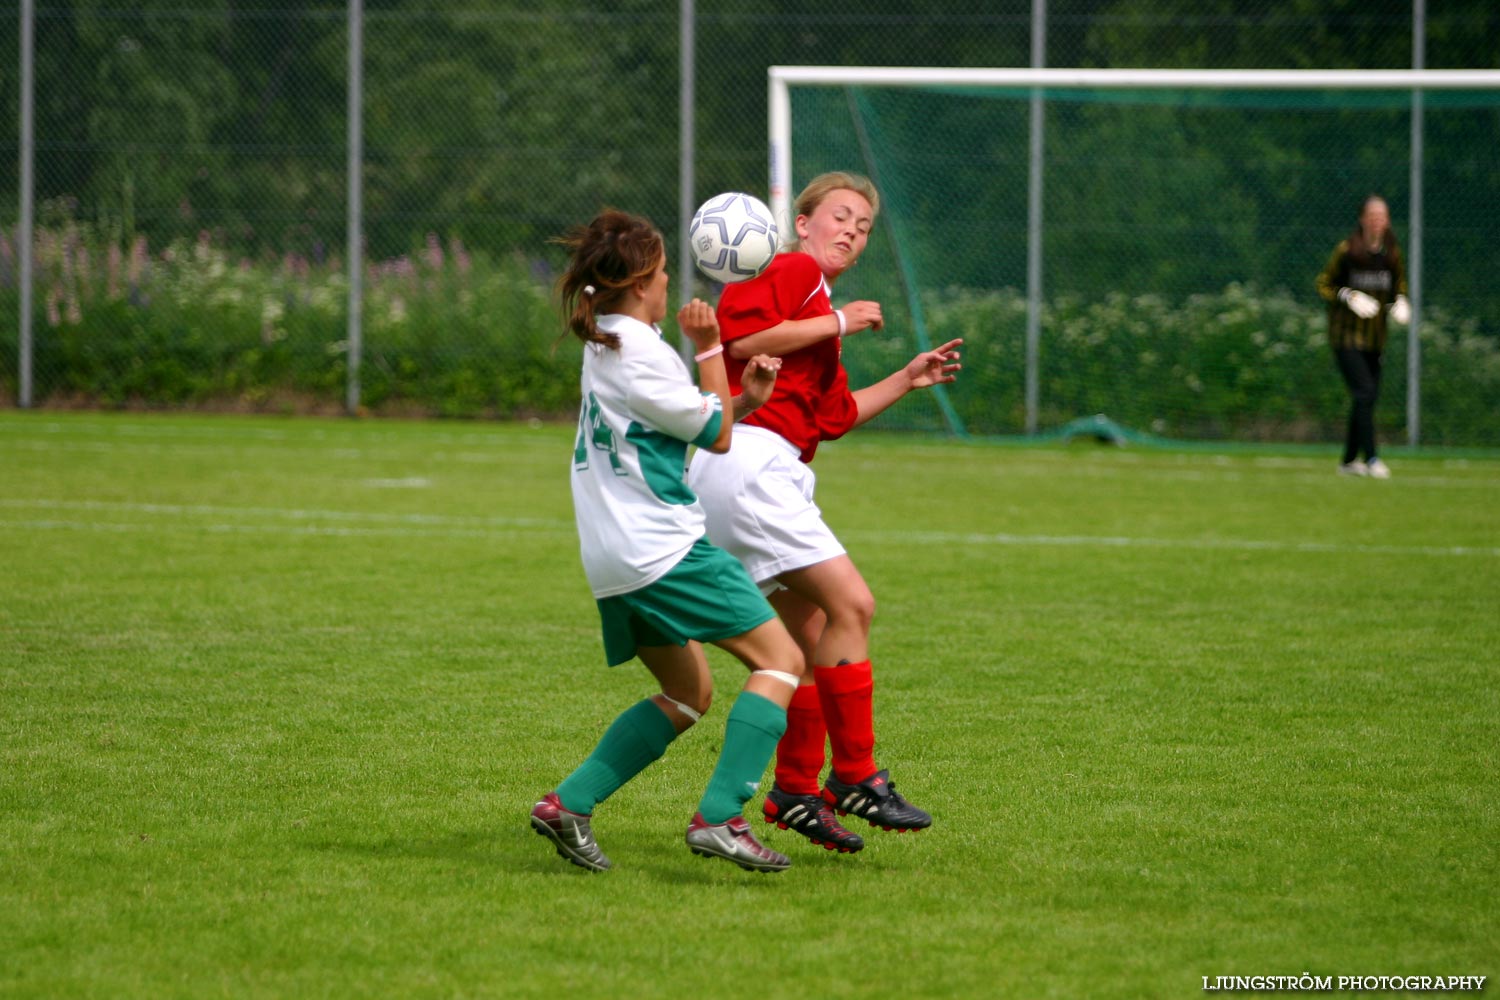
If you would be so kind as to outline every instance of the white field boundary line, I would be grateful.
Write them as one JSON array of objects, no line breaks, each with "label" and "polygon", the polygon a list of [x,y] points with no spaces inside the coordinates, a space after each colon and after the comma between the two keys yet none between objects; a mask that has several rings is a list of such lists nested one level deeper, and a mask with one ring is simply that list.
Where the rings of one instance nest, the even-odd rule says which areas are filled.
[{"label": "white field boundary line", "polygon": [[[446,516],[212,506],[116,503],[89,501],[0,500],[0,508],[93,511],[163,515],[176,521],[109,521],[50,518],[0,520],[0,529],[85,530],[121,532],[206,531],[213,533],[278,533],[308,535],[455,536],[468,537],[509,536],[518,531],[549,534],[572,530],[572,523],[560,519]],[[885,545],[913,544],[932,545],[1178,549],[1193,551],[1241,551],[1500,558],[1500,547],[1371,545],[1241,539],[1173,539],[1121,536],[1055,535],[1027,535],[999,533],[855,531],[844,532],[844,537]],[[260,524],[230,521],[186,522],[179,519],[184,516],[269,518],[276,521],[325,521],[366,522],[362,524]]]},{"label": "white field boundary line", "polygon": [[[12,421],[0,418],[0,433],[12,433],[20,437],[43,435],[76,438],[85,435],[138,438],[191,438],[220,442],[238,439],[266,442],[306,441],[321,444],[344,440],[374,441],[382,443],[412,440],[413,436],[398,429],[350,428],[346,426],[302,427],[293,432],[285,429],[247,425],[231,420],[185,425],[166,422],[147,422],[71,420],[66,423],[51,422],[39,425],[25,420]],[[449,431],[425,430],[420,439],[452,443],[498,444],[504,442],[507,428],[515,428],[517,424],[496,424],[494,430]],[[572,426],[573,421],[563,421],[556,426]]]},{"label": "white field boundary line", "polygon": [[[101,440],[91,441],[53,441],[30,440],[0,443],[13,451],[52,454],[63,452],[110,456],[137,455],[176,457],[190,456],[229,457],[253,453],[266,453],[307,458],[323,457],[345,460],[385,459],[390,456],[379,447],[380,442],[361,442],[362,447],[339,446],[332,442],[305,445],[271,441],[229,442]],[[505,452],[503,443],[489,451],[430,451],[422,453],[424,460],[480,464],[494,464],[513,462],[513,457]]]},{"label": "white field boundary line", "polygon": [[0,532],[11,528],[27,530],[76,530],[119,533],[138,532],[161,534],[169,531],[217,534],[249,534],[293,536],[402,537],[513,538],[518,533],[529,535],[563,535],[562,527],[490,528],[435,527],[431,528],[371,527],[328,525],[281,525],[248,523],[198,522],[185,523],[72,521],[51,519],[11,520],[0,519]]},{"label": "white field boundary line", "polygon": [[[1011,477],[1139,478],[1158,481],[1249,482],[1258,471],[1275,470],[1288,474],[1278,482],[1325,483],[1336,477],[1328,471],[1328,459],[1257,457],[1249,459],[1251,469],[1239,465],[1227,455],[1169,456],[1117,452],[1092,465],[1066,455],[1037,452],[1007,461],[997,473]],[[0,441],[0,445],[22,452],[53,453],[61,451],[104,455],[203,456],[228,458],[253,451],[284,454],[285,440],[267,436],[285,433],[267,431],[260,439],[246,444],[222,440],[198,442],[124,440]],[[1413,486],[1489,490],[1500,489],[1500,477],[1488,475],[1489,467],[1500,467],[1499,463],[1468,459],[1444,459],[1433,462],[1441,472],[1427,473],[1424,466],[1397,465],[1395,484],[1383,484],[1380,488],[1399,489]],[[355,461],[388,459],[389,455],[378,447],[381,440],[366,438],[357,442],[362,447],[342,446],[331,440],[317,440],[305,446],[299,438],[292,453],[299,458],[319,457]],[[516,457],[505,449],[503,440],[478,438],[476,443],[493,443],[496,447],[483,451],[434,451],[423,453],[423,461],[464,465],[492,465],[514,463]],[[378,479],[365,477],[359,481],[368,488],[420,488],[416,482],[397,478]],[[889,471],[889,459],[849,458],[847,468]],[[1443,470],[1472,470],[1476,474],[1444,475]],[[862,444],[845,444],[852,451]]]},{"label": "white field boundary line", "polygon": [[[387,524],[411,528],[431,527],[444,528],[461,528],[480,531],[567,527],[574,527],[571,519],[490,516],[463,516],[284,508],[161,504],[80,500],[0,499],[0,508],[127,513],[171,516],[198,516],[247,519],[262,518],[283,521],[336,521]],[[87,522],[57,522],[83,525]],[[142,527],[154,526],[141,522]]]},{"label": "white field boundary line", "polygon": [[841,532],[842,537],[853,539],[864,538],[884,544],[907,542],[919,544],[1067,547],[1183,549],[1198,551],[1252,551],[1308,553],[1348,553],[1438,556],[1472,556],[1500,559],[1500,547],[1470,546],[1414,546],[1349,544],[1242,539],[1170,539],[1118,536],[1089,536],[1021,535],[1001,533],[918,532],[907,533],[861,531]]}]

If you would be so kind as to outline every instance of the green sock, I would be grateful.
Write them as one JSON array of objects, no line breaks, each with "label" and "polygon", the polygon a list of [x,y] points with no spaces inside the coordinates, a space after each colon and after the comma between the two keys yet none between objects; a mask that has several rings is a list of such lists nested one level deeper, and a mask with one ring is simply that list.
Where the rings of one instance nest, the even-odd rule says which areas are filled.
[{"label": "green sock", "polygon": [[698,809],[708,824],[722,823],[742,813],[745,803],[757,792],[759,782],[786,727],[786,711],[765,697],[749,691],[741,691],[727,719],[723,747],[715,769],[706,788]]},{"label": "green sock", "polygon": [[664,712],[650,699],[645,699],[629,708],[615,719],[587,759],[557,787],[557,793],[564,808],[576,813],[591,814],[594,808],[662,755],[676,736],[675,728]]}]

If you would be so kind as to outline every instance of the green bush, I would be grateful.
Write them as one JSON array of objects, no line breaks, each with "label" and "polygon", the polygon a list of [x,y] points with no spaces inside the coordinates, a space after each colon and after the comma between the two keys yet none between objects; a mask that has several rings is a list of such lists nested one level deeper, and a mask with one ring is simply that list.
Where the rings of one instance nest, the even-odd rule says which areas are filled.
[{"label": "green bush", "polygon": [[[348,275],[338,258],[234,259],[207,234],[151,253],[142,239],[126,246],[70,225],[38,232],[33,395],[38,404],[338,411],[346,399]],[[1167,438],[1301,441],[1338,438],[1346,420],[1347,399],[1326,344],[1324,308],[1316,300],[1238,285],[1181,300],[1114,294],[1098,301],[1062,296],[1043,307],[1038,426],[1052,429],[1084,415],[1105,414],[1121,425]],[[514,256],[497,259],[433,237],[410,256],[369,264],[364,279],[361,402],[369,412],[457,417],[571,417],[577,398],[578,346],[561,333],[547,262]],[[1023,431],[1026,303],[1020,292],[956,289],[928,295],[922,304],[931,343],[964,337],[964,372],[946,392],[970,434],[1014,434]],[[1500,446],[1500,347],[1471,321],[1428,309],[1422,319],[1422,439],[1431,444]],[[903,366],[916,351],[908,322],[890,309],[888,329],[849,339],[843,356],[857,387]],[[16,292],[10,255],[0,236],[0,395],[16,398]],[[1406,331],[1394,329],[1379,417],[1383,435],[1398,436],[1406,426]],[[881,419],[883,426],[942,429],[934,409],[903,404]]]},{"label": "green bush", "polygon": [[[1102,414],[1127,427],[1169,438],[1300,441],[1341,438],[1349,403],[1326,340],[1326,311],[1319,301],[1237,285],[1174,303],[1157,296],[1113,294],[1100,301],[1064,297],[1043,306],[1039,355],[1039,427],[1054,428],[1078,417]],[[923,303],[933,343],[964,336],[964,371],[949,394],[969,433],[1014,434],[1024,428],[1025,299],[1016,291],[983,292],[954,288]],[[1433,445],[1500,445],[1493,415],[1500,404],[1500,343],[1479,333],[1476,324],[1430,308],[1422,316],[1422,440]],[[1379,419],[1383,435],[1399,436],[1406,427],[1407,345],[1405,328],[1394,326],[1386,354]],[[880,356],[888,371],[905,359],[888,349]],[[861,376],[878,377],[873,367]]]},{"label": "green bush", "polygon": [[[232,260],[206,233],[193,243],[177,242],[153,254],[140,239],[128,247],[91,239],[78,227],[39,232],[33,342],[34,398],[42,405],[77,405],[314,410],[337,410],[346,399],[348,274],[337,257],[315,262],[295,255],[259,260]],[[546,275],[524,258],[493,259],[432,238],[419,254],[368,265],[364,279],[361,402],[370,412],[506,417],[567,414],[576,404],[576,350],[554,346],[561,328]],[[13,281],[0,288],[0,390],[13,399],[16,392],[17,296]]]}]

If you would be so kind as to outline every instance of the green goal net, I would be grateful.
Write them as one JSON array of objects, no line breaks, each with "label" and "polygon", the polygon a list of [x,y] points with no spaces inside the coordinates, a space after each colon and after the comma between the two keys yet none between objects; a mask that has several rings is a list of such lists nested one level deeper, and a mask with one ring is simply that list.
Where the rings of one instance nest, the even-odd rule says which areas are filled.
[{"label": "green goal net", "polygon": [[[962,336],[965,367],[958,384],[908,399],[879,419],[882,426],[972,436],[1089,432],[1183,440],[1320,441],[1341,437],[1348,400],[1325,341],[1326,309],[1313,284],[1337,242],[1350,233],[1365,195],[1377,192],[1389,202],[1419,308],[1414,346],[1408,329],[1392,325],[1378,420],[1383,438],[1439,445],[1500,445],[1500,164],[1492,138],[1500,132],[1500,73],[1468,74],[1481,85],[1414,90],[1295,86],[1128,86],[1129,76],[1065,88],[925,82],[829,78],[786,83],[779,127],[776,72],[772,74],[772,200],[781,209],[812,176],[829,169],[855,170],[875,179],[883,210],[866,255],[835,287],[835,301],[877,298],[889,319],[885,330],[848,339],[843,357],[856,387],[887,375],[922,348]],[[1033,121],[1040,122],[1038,155],[1032,155]]]}]

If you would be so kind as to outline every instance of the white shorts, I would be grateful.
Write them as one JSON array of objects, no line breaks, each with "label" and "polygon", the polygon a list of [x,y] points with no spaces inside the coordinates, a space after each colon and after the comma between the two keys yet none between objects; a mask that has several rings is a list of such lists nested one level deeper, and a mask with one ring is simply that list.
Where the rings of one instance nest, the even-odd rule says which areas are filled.
[{"label": "white shorts", "polygon": [[813,499],[816,478],[810,466],[800,461],[798,449],[775,432],[741,424],[734,428],[731,449],[721,456],[699,449],[689,466],[687,483],[701,501],[707,516],[706,528],[711,541],[738,558],[766,595],[783,588],[774,578],[784,572],[804,568],[844,554],[845,550],[825,523]]}]

